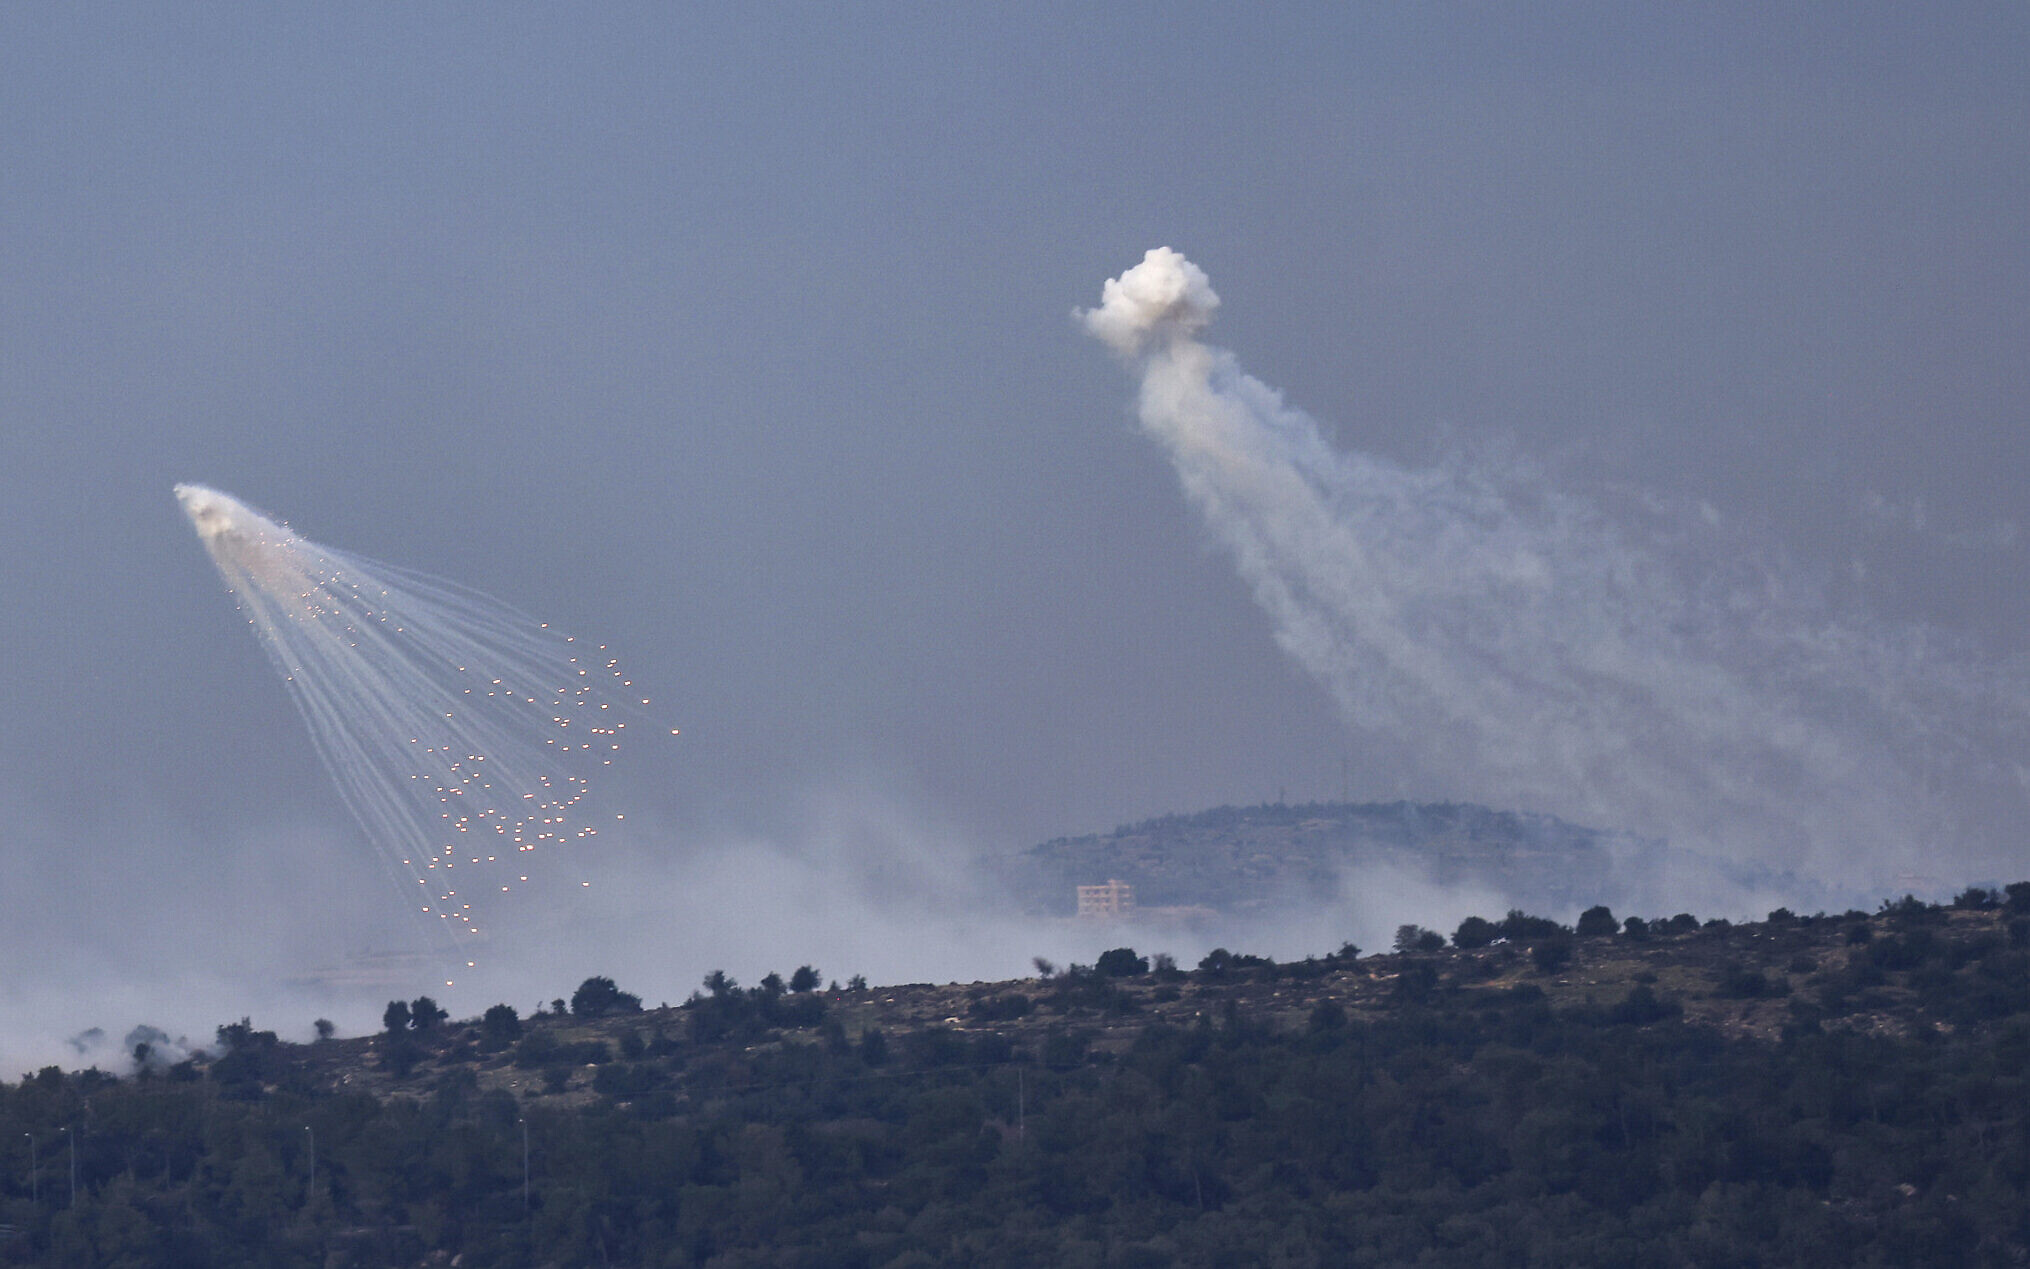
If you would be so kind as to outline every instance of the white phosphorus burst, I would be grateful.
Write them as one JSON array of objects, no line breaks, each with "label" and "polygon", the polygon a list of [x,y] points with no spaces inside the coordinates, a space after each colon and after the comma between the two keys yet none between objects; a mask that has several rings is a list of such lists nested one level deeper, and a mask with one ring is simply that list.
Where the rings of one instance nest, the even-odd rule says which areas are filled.
[{"label": "white phosphorus burst", "polygon": [[224,492],[182,483],[174,491],[219,572],[281,674],[342,797],[385,857],[416,910],[437,920],[464,956],[481,932],[482,914],[541,867],[552,873],[570,863],[559,848],[597,834],[584,808],[590,774],[614,760],[632,708],[647,705],[602,646],[594,651],[478,592],[311,542]]},{"label": "white phosphorus burst", "polygon": [[1969,638],[1930,624],[1900,623],[1828,597],[1827,587],[1715,508],[1629,487],[1572,485],[1510,451],[1460,452],[1423,468],[1340,443],[1203,335],[1221,304],[1204,271],[1168,247],[1104,284],[1100,307],[1079,314],[1087,330],[1126,358],[1137,379],[1140,425],[1170,459],[1182,488],[1271,619],[1278,644],[1325,687],[1375,756],[1406,780],[1465,798],[1668,838],[1674,848],[1791,874],[1780,893],[1796,898],[1799,878],[1817,880],[1826,899],[1855,903],[1939,873],[1999,877],[2019,871],[2030,814],[2030,656],[1993,656]]}]

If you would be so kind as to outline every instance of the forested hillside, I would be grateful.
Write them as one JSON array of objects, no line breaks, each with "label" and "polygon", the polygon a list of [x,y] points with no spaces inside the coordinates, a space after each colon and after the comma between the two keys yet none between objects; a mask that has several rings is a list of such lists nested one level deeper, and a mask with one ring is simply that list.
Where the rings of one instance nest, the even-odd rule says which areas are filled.
[{"label": "forested hillside", "polygon": [[683,1007],[652,1011],[603,978],[530,1018],[503,1004],[468,1022],[446,1020],[427,998],[391,1003],[383,1033],[291,1046],[248,1020],[221,1026],[215,1053],[166,1066],[144,1054],[137,1073],[47,1069],[0,1089],[0,1263],[79,1266],[998,1265],[2023,1264],[2030,1251],[2030,883],[1936,907],[1909,899],[1842,915],[1776,913],[1753,925],[1587,911],[1573,929],[1519,912],[1472,918],[1448,934],[1406,924],[1383,956],[1349,947],[1288,964],[1223,949],[1186,968],[1133,949],[1006,984],[823,987],[814,966],[746,988],[715,972]]}]

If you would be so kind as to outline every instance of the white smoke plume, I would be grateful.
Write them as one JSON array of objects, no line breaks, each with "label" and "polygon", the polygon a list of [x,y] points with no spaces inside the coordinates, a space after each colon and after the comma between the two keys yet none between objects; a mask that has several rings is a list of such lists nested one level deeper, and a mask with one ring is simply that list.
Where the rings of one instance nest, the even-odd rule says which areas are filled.
[{"label": "white smoke plume", "polygon": [[1126,357],[1140,352],[1149,339],[1165,331],[1178,336],[1192,336],[1209,325],[1220,302],[1205,273],[1175,250],[1163,246],[1147,252],[1143,264],[1103,284],[1101,308],[1081,313],[1089,331]]},{"label": "white smoke plume", "polygon": [[2030,763],[2030,690],[2022,666],[1987,663],[1962,641],[1933,628],[1895,627],[1834,607],[1809,583],[1713,510],[1638,491],[1571,492],[1511,454],[1414,468],[1329,443],[1316,423],[1200,337],[1219,302],[1204,272],[1174,250],[1161,247],[1104,288],[1100,307],[1076,315],[1139,374],[1138,420],[1171,460],[1186,494],[1271,619],[1278,643],[1328,690],[1352,726],[1384,741],[1431,792],[1666,837],[1675,845],[1814,878],[1829,897],[1877,895],[1918,873],[1956,880],[2011,878],[2020,868]]}]

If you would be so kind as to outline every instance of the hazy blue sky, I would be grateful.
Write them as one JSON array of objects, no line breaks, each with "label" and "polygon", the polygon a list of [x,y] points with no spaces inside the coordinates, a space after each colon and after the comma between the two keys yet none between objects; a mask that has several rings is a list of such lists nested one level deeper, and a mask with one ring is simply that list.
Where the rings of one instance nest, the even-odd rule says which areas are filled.
[{"label": "hazy blue sky", "polygon": [[141,896],[176,899],[146,937],[192,944],[323,874],[221,843],[353,833],[283,694],[169,496],[176,480],[225,488],[322,541],[466,582],[618,647],[685,735],[620,782],[682,841],[798,834],[849,788],[968,844],[1002,847],[1221,802],[1337,796],[1349,761],[1355,796],[1450,796],[1441,772],[1391,769],[1389,737],[1359,733],[1294,663],[1132,419],[1130,380],[1070,317],[1151,246],[1174,245],[1207,270],[1225,303],[1212,338],[1352,447],[1412,466],[1493,436],[1560,473],[1705,501],[1849,603],[1968,635],[1999,660],[2025,654],[2025,354],[2030,294],[2030,10],[2020,5],[457,5],[242,6],[10,5],[0,15],[0,460],[7,476],[0,693],[5,925],[19,938],[128,922]]}]

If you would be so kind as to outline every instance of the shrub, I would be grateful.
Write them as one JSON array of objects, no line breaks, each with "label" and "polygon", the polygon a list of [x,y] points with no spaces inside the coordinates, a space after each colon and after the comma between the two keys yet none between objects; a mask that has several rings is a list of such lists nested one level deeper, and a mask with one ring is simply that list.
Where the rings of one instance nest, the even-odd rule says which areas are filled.
[{"label": "shrub", "polygon": [[1500,928],[1494,923],[1478,916],[1469,916],[1460,923],[1453,936],[1454,947],[1464,950],[1480,948],[1489,945],[1500,933]]},{"label": "shrub", "polygon": [[419,997],[409,1005],[410,1026],[417,1031],[431,1031],[448,1019],[448,1013],[430,997],[426,995]]},{"label": "shrub", "polygon": [[862,1034],[860,1042],[860,1053],[862,1061],[870,1066],[878,1066],[884,1064],[888,1057],[888,1045],[886,1035],[877,1028],[870,1028]]},{"label": "shrub", "polygon": [[395,1033],[384,1043],[380,1057],[381,1067],[396,1079],[406,1079],[424,1055],[422,1047],[405,1033]]},{"label": "shrub", "polygon": [[1907,894],[1897,901],[1884,900],[1881,905],[1880,912],[1890,917],[1893,923],[1899,926],[1926,924],[1943,920],[1945,916],[1944,910],[1919,900],[1913,894]]},{"label": "shrub", "polygon": [[1760,969],[1734,965],[1722,969],[1716,994],[1729,999],[1754,999],[1787,993],[1787,984],[1769,979]]},{"label": "shrub", "polygon": [[1576,928],[1576,934],[1581,937],[1605,937],[1615,935],[1620,925],[1613,916],[1610,909],[1604,905],[1597,905],[1584,911],[1579,918]]},{"label": "shrub", "polygon": [[1920,928],[1874,943],[1869,950],[1869,958],[1873,964],[1887,971],[1906,971],[1915,969],[1941,954],[1942,949],[1935,935],[1928,929]]},{"label": "shrub", "polygon": [[1676,1000],[1659,997],[1649,985],[1638,983],[1623,1001],[1609,1009],[1608,1018],[1611,1023],[1629,1025],[1642,1025],[1682,1016],[1682,1005]]},{"label": "shrub", "polygon": [[1045,1038],[1041,1058],[1046,1067],[1060,1070],[1078,1066],[1084,1061],[1090,1042],[1090,1037],[1081,1032],[1066,1033],[1054,1032]]},{"label": "shrub", "polygon": [[1233,953],[1222,947],[1209,952],[1197,965],[1200,971],[1216,976],[1233,969],[1273,966],[1273,961],[1258,955]]},{"label": "shrub", "polygon": [[1102,952],[1094,967],[1100,975],[1111,977],[1131,977],[1146,974],[1149,970],[1148,958],[1138,956],[1132,948],[1123,947]]},{"label": "shrub", "polygon": [[823,1021],[827,1013],[827,1004],[823,997],[815,994],[802,994],[775,1002],[772,1007],[764,1012],[764,1019],[773,1025],[787,1028],[798,1029],[816,1026]]},{"label": "shrub", "polygon": [[664,1082],[664,1073],[654,1065],[646,1063],[618,1063],[602,1066],[595,1074],[593,1084],[594,1090],[604,1096],[616,1098],[638,1097],[651,1091]]},{"label": "shrub", "polygon": [[1414,924],[1405,924],[1398,927],[1393,946],[1396,953],[1429,952],[1440,950],[1444,947],[1445,940],[1443,935]]},{"label": "shrub", "polygon": [[1008,1021],[1026,1016],[1031,1010],[1033,1003],[1029,996],[1018,991],[999,995],[985,996],[972,1002],[969,1008],[970,1015],[985,1021]]},{"label": "shrub", "polygon": [[1567,932],[1564,927],[1549,919],[1527,914],[1519,909],[1511,909],[1500,924],[1500,934],[1514,942],[1525,942],[1554,937]]},{"label": "shrub", "polygon": [[1398,1003],[1424,1003],[1435,993],[1440,979],[1436,967],[1428,962],[1414,962],[1405,966],[1397,976],[1392,986],[1392,996]]},{"label": "shrub", "polygon": [[595,976],[584,980],[572,997],[570,1004],[571,1012],[574,1016],[587,1018],[641,1012],[640,997],[619,990],[611,978]]},{"label": "shrub", "polygon": [[510,1005],[502,1003],[487,1008],[481,1019],[481,1051],[492,1052],[505,1048],[521,1037],[523,1027],[516,1010]]},{"label": "shrub", "polygon": [[1572,946],[1568,937],[1552,937],[1539,940],[1531,949],[1532,961],[1538,970],[1545,973],[1552,973],[1564,967],[1571,960]]},{"label": "shrub", "polygon": [[970,1048],[965,1038],[946,1027],[934,1026],[905,1035],[903,1042],[904,1054],[909,1066],[916,1068],[929,1068],[954,1065],[967,1061],[971,1055]]}]

